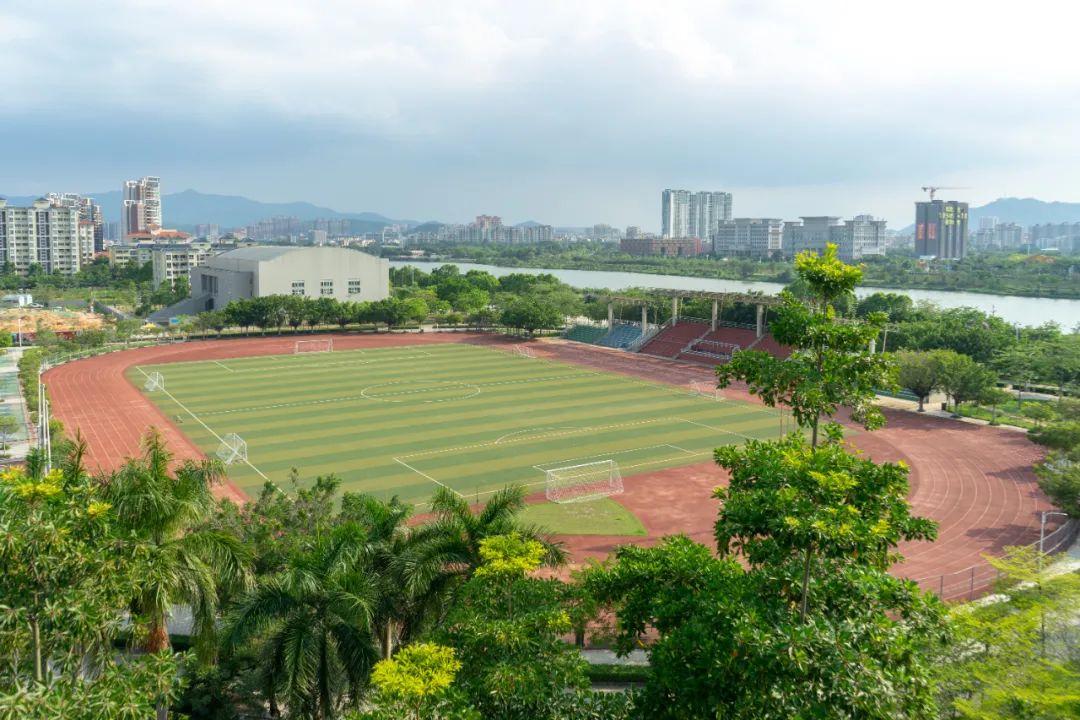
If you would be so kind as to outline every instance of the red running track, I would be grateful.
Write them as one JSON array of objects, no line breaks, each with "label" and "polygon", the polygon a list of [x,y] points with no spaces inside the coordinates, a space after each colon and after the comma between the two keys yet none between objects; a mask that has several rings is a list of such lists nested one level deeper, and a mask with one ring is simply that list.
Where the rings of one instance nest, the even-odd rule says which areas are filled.
[{"label": "red running track", "polygon": [[[876,461],[904,460],[911,466],[912,510],[939,522],[939,539],[933,543],[910,543],[901,548],[906,560],[894,569],[898,574],[920,580],[928,590],[944,589],[947,599],[984,589],[991,580],[984,555],[999,555],[1006,546],[1037,542],[1040,511],[1052,508],[1037,486],[1031,467],[1042,454],[1022,433],[900,411],[887,411],[888,425],[875,433],[852,432],[851,442]],[[88,464],[102,471],[114,469],[126,457],[138,452],[138,440],[150,425],[160,428],[179,460],[202,457],[201,452],[125,378],[124,371],[135,364],[218,359],[293,352],[294,337],[199,341],[138,349],[95,357],[54,368],[45,374],[54,413],[71,431],[80,430],[89,444]],[[572,536],[564,538],[577,562],[606,556],[614,547],[627,542],[650,544],[666,534],[682,533],[709,545],[719,503],[710,499],[713,488],[727,481],[724,471],[709,462],[624,478],[625,493],[616,499],[637,515],[647,529],[648,537]],[[531,342],[535,355],[657,381],[680,384],[713,378],[710,367],[562,341]],[[429,343],[462,342],[508,345],[514,341],[500,336],[446,333],[367,335],[333,335],[335,347],[346,349]],[[727,396],[754,401],[742,387],[725,390]],[[224,487],[220,494],[239,500],[246,498],[238,488]],[[978,583],[964,579],[974,565]],[[941,584],[939,575],[957,573]]]}]

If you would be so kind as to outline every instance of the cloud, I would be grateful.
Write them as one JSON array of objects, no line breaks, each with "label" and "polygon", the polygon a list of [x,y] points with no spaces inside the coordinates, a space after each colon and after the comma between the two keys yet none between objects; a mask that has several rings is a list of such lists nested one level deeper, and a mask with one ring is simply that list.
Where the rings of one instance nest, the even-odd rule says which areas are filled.
[{"label": "cloud", "polygon": [[1032,178],[1031,191],[1080,196],[1073,174],[1080,146],[1070,122],[1080,103],[1071,39],[1080,11],[1060,2],[1032,0],[1021,7],[990,2],[912,0],[904,3],[774,0],[527,2],[401,0],[300,2],[98,0],[91,11],[75,0],[57,0],[43,14],[38,3],[16,0],[0,12],[0,66],[16,103],[0,104],[0,124],[37,146],[20,167],[0,169],[2,187],[43,178],[65,185],[59,148],[80,139],[94,167],[68,171],[67,177],[101,174],[94,187],[118,185],[126,168],[154,164],[143,172],[173,173],[174,182],[289,198],[318,198],[354,210],[362,199],[397,214],[459,218],[486,210],[563,222],[608,221],[656,226],[656,194],[666,185],[744,189],[754,203],[774,187],[778,215],[792,212],[797,191],[833,207],[799,208],[803,212],[850,212],[856,207],[887,215],[907,213],[913,195],[887,200],[897,188],[944,180],[977,187],[971,199],[989,199],[1013,177]]}]

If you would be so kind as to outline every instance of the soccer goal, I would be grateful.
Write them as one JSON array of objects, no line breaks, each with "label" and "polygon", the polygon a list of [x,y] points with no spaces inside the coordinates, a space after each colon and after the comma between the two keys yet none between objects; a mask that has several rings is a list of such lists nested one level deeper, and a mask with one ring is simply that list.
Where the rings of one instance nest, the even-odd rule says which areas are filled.
[{"label": "soccer goal", "polygon": [[722,401],[723,397],[720,390],[717,386],[715,382],[709,381],[694,381],[690,383],[690,394]]},{"label": "soccer goal", "polygon": [[295,344],[295,353],[328,352],[333,352],[333,342],[332,338],[299,340]]},{"label": "soccer goal", "polygon": [[225,465],[230,465],[237,461],[244,462],[248,460],[247,444],[240,436],[235,433],[231,433],[223,437],[216,454],[222,461]]},{"label": "soccer goal", "polygon": [[546,470],[546,496],[549,501],[557,503],[568,503],[592,500],[623,493],[623,483],[618,466],[613,459],[600,461]]},{"label": "soccer goal", "polygon": [[514,345],[514,352],[517,356],[521,357],[530,358],[535,358],[533,351],[528,347],[524,345]]},{"label": "soccer goal", "polygon": [[150,372],[147,376],[144,386],[146,391],[152,391],[165,390],[165,381],[161,372]]}]

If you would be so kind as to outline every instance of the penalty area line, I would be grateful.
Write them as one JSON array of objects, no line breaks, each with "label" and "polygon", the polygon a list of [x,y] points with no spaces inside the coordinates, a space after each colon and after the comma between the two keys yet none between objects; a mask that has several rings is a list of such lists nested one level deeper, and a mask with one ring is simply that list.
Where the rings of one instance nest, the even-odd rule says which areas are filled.
[{"label": "penalty area line", "polygon": [[[211,428],[200,418],[188,408],[166,389],[160,390],[173,401],[178,406],[215,437],[220,442],[224,442],[223,438]],[[267,476],[247,459],[243,461],[265,480],[270,480]],[[136,368],[147,378],[150,376],[140,367]]]},{"label": "penalty area line", "polygon": [[410,465],[395,456],[394,461],[400,464],[410,470],[418,474],[436,484],[452,492],[460,497],[464,498],[464,495],[447,485],[441,482],[430,475]]}]

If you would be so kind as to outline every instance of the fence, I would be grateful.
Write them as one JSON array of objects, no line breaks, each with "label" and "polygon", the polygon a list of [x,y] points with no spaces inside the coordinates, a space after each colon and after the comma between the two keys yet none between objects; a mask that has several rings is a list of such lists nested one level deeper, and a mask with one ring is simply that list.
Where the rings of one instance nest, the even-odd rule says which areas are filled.
[{"label": "fence", "polygon": [[[943,600],[971,600],[992,586],[1000,577],[1000,572],[986,561],[961,570],[950,573],[913,579],[924,590],[935,593]],[[1045,535],[1042,541],[1043,551],[1047,556],[1067,550],[1080,532],[1080,521],[1068,520],[1052,532]],[[1036,541],[1025,547],[1037,549],[1040,543]]]}]

